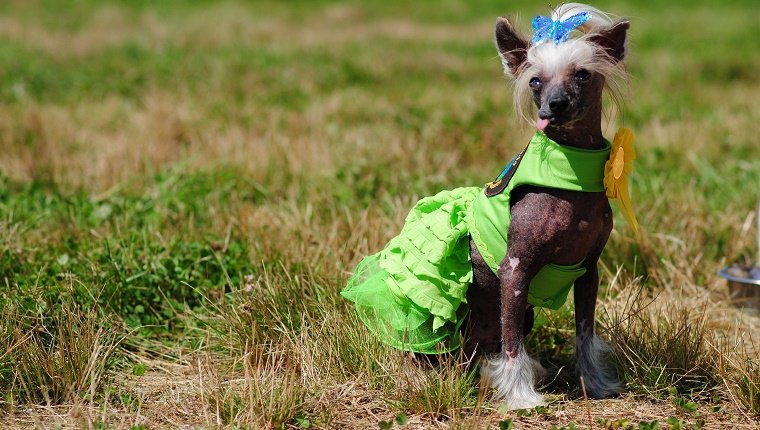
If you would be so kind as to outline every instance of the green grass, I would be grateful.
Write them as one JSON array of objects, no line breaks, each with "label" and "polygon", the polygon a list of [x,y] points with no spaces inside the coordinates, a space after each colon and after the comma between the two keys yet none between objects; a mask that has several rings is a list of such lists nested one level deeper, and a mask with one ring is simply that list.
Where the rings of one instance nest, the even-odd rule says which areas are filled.
[{"label": "green grass", "polygon": [[531,16],[547,11],[531,2],[370,2],[35,1],[0,4],[0,339],[0,422],[5,426],[146,426],[337,428],[388,427],[483,428],[513,421],[525,428],[586,426],[588,411],[604,429],[634,425],[630,410],[643,409],[647,423],[749,427],[760,410],[760,318],[732,308],[717,270],[730,262],[756,258],[753,210],[758,198],[760,167],[755,126],[760,119],[760,47],[754,1],[736,0],[716,6],[708,1],[604,1],[594,5],[632,19],[631,88],[622,111],[606,129],[608,136],[621,124],[634,129],[639,157],[633,179],[633,202],[644,233],[639,243],[616,212],[616,228],[602,258],[601,329],[616,347],[618,364],[630,390],[622,399],[585,403],[574,376],[572,306],[545,315],[528,341],[529,350],[558,375],[543,388],[551,402],[546,410],[525,413],[503,412],[476,383],[477,374],[450,356],[438,369],[420,369],[370,335],[338,293],[355,264],[396,234],[415,199],[444,189],[490,181],[532,134],[516,120],[491,37],[496,16],[518,13],[526,30]]}]

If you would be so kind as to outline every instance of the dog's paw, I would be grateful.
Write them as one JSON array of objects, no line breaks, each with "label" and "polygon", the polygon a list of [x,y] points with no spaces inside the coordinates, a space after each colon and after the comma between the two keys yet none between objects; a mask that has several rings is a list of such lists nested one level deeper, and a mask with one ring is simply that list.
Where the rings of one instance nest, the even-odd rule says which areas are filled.
[{"label": "dog's paw", "polygon": [[505,358],[500,354],[484,359],[481,363],[481,378],[489,385],[495,389],[495,396],[499,399],[504,401],[509,409],[529,409],[539,406],[545,405],[543,396],[537,392],[534,386],[535,375],[534,366],[537,362],[529,357],[522,349],[515,358]]},{"label": "dog's paw", "polygon": [[606,398],[615,396],[623,392],[624,386],[619,379],[613,366],[607,361],[611,359],[612,349],[602,340],[595,335],[587,339],[578,340],[576,347],[579,373],[583,380],[587,394],[593,398]]}]

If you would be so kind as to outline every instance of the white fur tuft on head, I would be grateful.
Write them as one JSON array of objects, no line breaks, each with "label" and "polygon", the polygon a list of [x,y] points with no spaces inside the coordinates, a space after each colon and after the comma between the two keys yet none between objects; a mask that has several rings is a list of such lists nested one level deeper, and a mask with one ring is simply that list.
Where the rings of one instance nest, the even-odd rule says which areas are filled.
[{"label": "white fur tuft on head", "polygon": [[585,33],[589,33],[602,28],[608,27],[613,24],[613,20],[610,15],[596,8],[580,3],[566,3],[559,6],[552,11],[551,18],[557,21],[562,21],[572,16],[583,12],[587,12],[591,14],[591,18],[578,28]]}]

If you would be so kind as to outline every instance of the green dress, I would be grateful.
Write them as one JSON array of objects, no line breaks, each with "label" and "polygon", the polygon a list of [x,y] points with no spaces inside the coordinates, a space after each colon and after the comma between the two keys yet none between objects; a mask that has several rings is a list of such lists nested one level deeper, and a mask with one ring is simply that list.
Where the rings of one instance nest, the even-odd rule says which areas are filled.
[{"label": "green dress", "polygon": [[[341,295],[355,304],[358,315],[367,327],[388,344],[403,350],[432,354],[457,349],[461,344],[459,329],[467,313],[466,292],[473,278],[470,256],[469,241],[471,236],[484,259],[495,274],[507,251],[507,235],[510,219],[510,191],[521,185],[535,185],[550,188],[589,192],[603,192],[604,163],[609,159],[610,143],[600,150],[586,150],[559,145],[539,132],[532,139],[522,153],[513,159],[495,181],[483,187],[466,187],[443,191],[433,196],[420,199],[410,212],[399,235],[390,240],[382,251],[364,258],[358,265]],[[557,309],[562,306],[576,279],[585,273],[582,261],[570,266],[548,265],[539,271],[529,287],[528,302],[535,306]]]}]

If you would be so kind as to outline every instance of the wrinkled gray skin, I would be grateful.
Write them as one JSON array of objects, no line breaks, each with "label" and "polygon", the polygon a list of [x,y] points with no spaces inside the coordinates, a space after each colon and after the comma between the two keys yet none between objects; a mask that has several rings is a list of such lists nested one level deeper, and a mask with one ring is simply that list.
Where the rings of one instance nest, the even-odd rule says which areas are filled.
[{"label": "wrinkled gray skin", "polygon": [[[550,264],[571,265],[585,259],[586,274],[576,281],[574,291],[576,333],[577,339],[587,339],[594,335],[595,307],[599,282],[596,264],[613,228],[611,209],[604,193],[575,192],[524,185],[513,192],[507,254],[496,277],[483,259],[472,241],[470,245],[474,280],[468,291],[467,299],[471,307],[465,335],[465,353],[478,356],[501,351],[505,359],[514,358],[522,347],[524,337],[533,325],[533,313],[527,302],[527,294],[530,281],[544,265]],[[561,82],[543,83],[541,75],[536,77],[541,83],[533,91],[533,98],[541,118],[549,119],[550,123],[544,131],[548,137],[562,145],[593,149],[602,148],[604,144],[601,128],[603,77],[589,71],[571,70]],[[507,19],[499,18],[496,28],[497,48],[514,76],[518,76],[523,67],[529,45],[526,39],[518,33]],[[590,39],[605,50],[613,61],[623,60],[628,20],[617,23],[606,32],[594,36]]]}]

